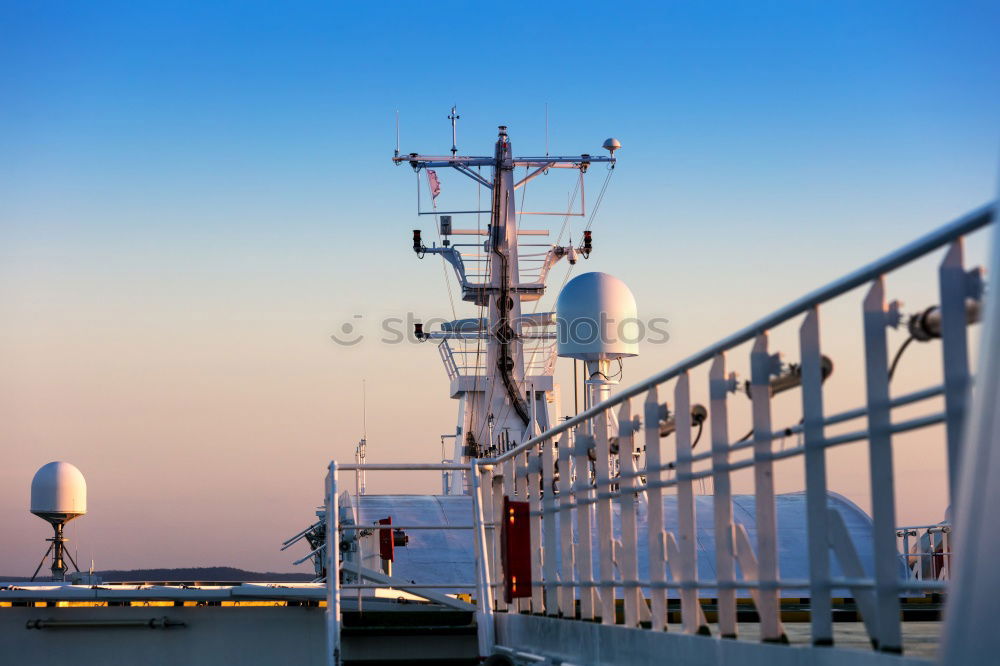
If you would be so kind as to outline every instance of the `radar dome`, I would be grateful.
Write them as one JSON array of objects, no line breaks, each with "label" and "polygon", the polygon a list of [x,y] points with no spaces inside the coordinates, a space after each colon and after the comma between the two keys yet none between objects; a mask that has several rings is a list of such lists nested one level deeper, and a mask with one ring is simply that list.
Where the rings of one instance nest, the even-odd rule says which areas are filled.
[{"label": "radar dome", "polygon": [[569,282],[560,293],[556,305],[558,342],[557,347],[559,356],[591,361],[615,359],[638,355],[639,324],[635,299],[629,288],[618,278],[602,272],[592,272],[580,275]]},{"label": "radar dome", "polygon": [[36,473],[31,484],[31,493],[30,512],[52,522],[64,522],[86,513],[86,482],[80,470],[72,464],[60,460],[43,465]]}]

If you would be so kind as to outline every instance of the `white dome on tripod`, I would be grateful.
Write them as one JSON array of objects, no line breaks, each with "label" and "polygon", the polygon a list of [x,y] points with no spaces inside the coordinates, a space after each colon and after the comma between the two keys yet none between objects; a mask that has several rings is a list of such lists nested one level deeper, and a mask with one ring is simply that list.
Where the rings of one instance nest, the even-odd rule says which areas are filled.
[{"label": "white dome on tripod", "polygon": [[31,493],[30,512],[51,522],[65,522],[86,513],[86,482],[80,470],[69,462],[55,461],[42,466],[34,475],[31,485]]}]

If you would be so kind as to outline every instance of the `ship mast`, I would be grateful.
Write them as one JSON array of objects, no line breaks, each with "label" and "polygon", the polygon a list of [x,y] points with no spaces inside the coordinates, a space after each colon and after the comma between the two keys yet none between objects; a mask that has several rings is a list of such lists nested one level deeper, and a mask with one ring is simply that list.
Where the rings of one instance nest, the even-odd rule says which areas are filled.
[{"label": "ship mast", "polygon": [[[506,125],[499,127],[493,156],[465,156],[457,154],[455,121],[459,117],[454,106],[449,117],[452,124],[452,153],[449,157],[415,154],[393,156],[394,164],[408,163],[420,177],[420,171],[451,168],[490,190],[490,210],[423,211],[418,198],[418,214],[439,217],[442,245],[425,246],[420,229],[413,232],[413,249],[418,255],[439,254],[451,265],[462,290],[462,298],[481,307],[486,317],[453,321],[438,331],[425,331],[417,324],[416,337],[421,340],[439,340],[452,385],[452,398],[461,399],[455,437],[455,462],[467,463],[470,459],[500,452],[549,427],[548,405],[553,389],[551,362],[541,368],[526,367],[525,345],[554,341],[554,333],[545,329],[554,323],[554,313],[522,313],[522,303],[541,299],[550,267],[566,256],[574,264],[578,255],[587,256],[591,248],[589,233],[582,247],[548,245],[536,274],[524,280],[519,253],[519,236],[547,236],[547,230],[521,230],[518,225],[519,215],[584,216],[583,175],[592,163],[605,162],[613,168],[615,161],[613,148],[609,157],[585,155],[573,156],[514,157]],[[515,192],[551,169],[577,170],[580,177],[580,211],[516,211]],[[485,363],[463,364],[450,345],[472,342],[485,345]],[[489,224],[486,230],[452,228],[452,216],[489,213]],[[444,482],[446,493],[466,493],[469,485],[455,474]],[[465,257],[478,256],[480,268],[485,267],[485,278],[466,270]],[[478,236],[482,244],[451,244],[451,236]],[[515,169],[525,168],[525,176],[516,181]],[[492,170],[491,179],[481,175],[483,169]]]}]

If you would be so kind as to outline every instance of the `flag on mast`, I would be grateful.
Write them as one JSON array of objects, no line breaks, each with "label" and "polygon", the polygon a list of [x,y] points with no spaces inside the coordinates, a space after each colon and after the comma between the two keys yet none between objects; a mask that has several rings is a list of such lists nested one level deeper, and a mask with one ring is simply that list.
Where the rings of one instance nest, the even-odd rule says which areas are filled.
[{"label": "flag on mast", "polygon": [[427,175],[429,184],[432,196],[435,200],[438,195],[439,195],[441,190],[439,180],[435,171],[428,168]]}]

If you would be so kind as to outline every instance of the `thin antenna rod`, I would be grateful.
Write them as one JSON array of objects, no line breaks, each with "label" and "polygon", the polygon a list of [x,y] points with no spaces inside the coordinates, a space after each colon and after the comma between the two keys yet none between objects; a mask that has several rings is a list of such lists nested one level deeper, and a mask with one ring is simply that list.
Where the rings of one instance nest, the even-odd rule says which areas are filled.
[{"label": "thin antenna rod", "polygon": [[546,101],[545,106],[545,154],[547,158],[549,155],[549,129],[548,108],[548,104]]},{"label": "thin antenna rod", "polygon": [[395,113],[396,138],[395,157],[399,157],[400,143],[399,117],[398,108]]},{"label": "thin antenna rod", "polygon": [[367,440],[366,439],[366,381],[364,378],[362,381],[362,389],[363,411],[363,439]]},{"label": "thin antenna rod", "polygon": [[453,156],[457,154],[457,121],[460,117],[457,113],[457,105],[455,105],[451,108],[451,112],[448,117],[451,122],[453,138],[453,144],[451,150]]}]

